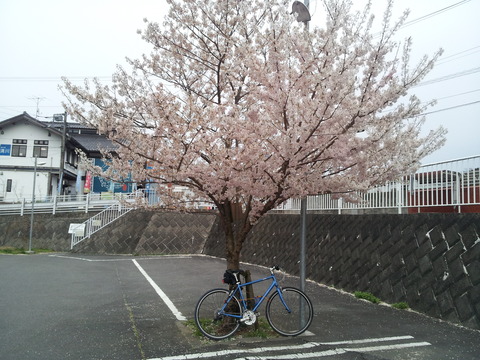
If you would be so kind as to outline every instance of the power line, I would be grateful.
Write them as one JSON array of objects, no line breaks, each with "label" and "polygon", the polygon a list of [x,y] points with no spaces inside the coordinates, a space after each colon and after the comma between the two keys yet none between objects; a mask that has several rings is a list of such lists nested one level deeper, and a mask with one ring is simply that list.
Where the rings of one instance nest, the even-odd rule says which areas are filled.
[{"label": "power line", "polygon": [[474,68],[460,72],[455,73],[441,77],[427,81],[422,82],[412,87],[416,87],[428,85],[439,82],[453,79],[459,77],[468,75],[476,73],[480,71],[480,67],[476,67],[478,68]]},{"label": "power line", "polygon": [[472,0],[464,0],[454,4],[441,9],[412,20],[405,23],[403,25],[401,28],[407,27],[409,26],[428,19],[431,17],[438,15],[446,11],[451,10],[456,7],[464,4]]},{"label": "power line", "polygon": [[463,104],[462,104],[446,108],[432,111],[420,114],[420,116],[422,116],[432,114],[434,113],[446,111],[457,108],[468,106],[475,104],[480,103],[480,100],[472,102]]},{"label": "power line", "polygon": [[476,90],[469,91],[461,93],[455,94],[448,96],[440,98],[435,99],[438,100],[442,100],[463,95],[480,91],[480,89],[476,89]]}]

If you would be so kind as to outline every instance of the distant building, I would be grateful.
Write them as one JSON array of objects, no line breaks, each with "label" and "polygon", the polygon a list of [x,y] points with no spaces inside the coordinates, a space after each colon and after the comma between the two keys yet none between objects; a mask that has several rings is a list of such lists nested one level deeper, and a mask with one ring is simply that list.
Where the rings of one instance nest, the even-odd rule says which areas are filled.
[{"label": "distant building", "polygon": [[[83,194],[86,176],[83,170],[79,166],[79,159],[75,150],[79,149],[86,153],[89,158],[101,158],[100,149],[115,150],[112,142],[105,137],[98,134],[96,130],[77,123],[65,122],[62,116],[55,116],[53,121],[41,121],[25,113],[0,122],[0,201],[9,202],[31,197],[33,188],[33,177],[35,158],[37,158],[37,174],[35,194],[37,200],[60,194],[70,195]],[[62,139],[65,130],[65,143]]]}]

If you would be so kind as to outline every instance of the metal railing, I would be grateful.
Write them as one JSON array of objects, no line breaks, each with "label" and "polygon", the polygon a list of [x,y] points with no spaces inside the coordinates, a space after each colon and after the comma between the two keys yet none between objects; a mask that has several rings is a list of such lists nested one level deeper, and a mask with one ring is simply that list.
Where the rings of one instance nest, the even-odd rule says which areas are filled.
[{"label": "metal railing", "polygon": [[[161,204],[161,199],[155,190],[137,190],[136,192],[128,194],[122,194],[122,196],[116,198],[115,203],[89,219],[80,224],[71,224],[75,226],[72,230],[71,239],[71,249],[80,242],[90,237],[96,232],[115,221],[137,207],[150,206],[157,206]],[[205,209],[206,203],[202,202],[192,202],[189,207],[193,209]]]},{"label": "metal railing", "polygon": [[[97,194],[49,196],[36,199],[33,205],[33,209],[34,213],[54,214],[64,212],[82,212],[87,213],[93,211],[100,211],[112,205],[117,203],[122,199],[129,196],[129,194],[118,193],[116,194]],[[3,203],[0,202],[0,215],[18,215],[22,216],[26,214],[31,214],[32,210],[32,200],[24,198],[18,201]]]},{"label": "metal railing", "polygon": [[[480,212],[480,155],[470,157],[424,165],[414,174],[405,176],[397,181],[378,186],[364,193],[354,192],[347,195],[357,200],[353,202],[343,200],[341,194],[334,196],[329,194],[312,196],[307,197],[307,210],[312,211],[324,211],[342,213],[355,213],[369,211],[387,211],[399,213],[408,213],[434,211],[457,212]],[[133,194],[92,194],[77,196],[66,195],[62,196],[54,196],[36,200],[33,207],[35,213],[80,212],[101,211],[126,199],[143,197],[151,205],[157,205],[160,200],[153,190],[145,194],[137,192]],[[31,214],[32,208],[31,200],[23,199],[13,203],[0,203],[0,215],[18,215]],[[272,212],[299,212],[301,199],[290,199]],[[191,208],[208,208],[208,203],[193,204]]]},{"label": "metal railing", "polygon": [[[341,213],[380,212],[410,213],[425,212],[480,212],[480,155],[460,159],[435,163],[422,166],[415,174],[408,175],[397,181],[378,186],[366,192],[355,192],[344,194],[356,201],[344,201],[341,194],[334,195],[326,194],[307,197],[307,210],[312,211],[321,211]],[[301,199],[290,199],[273,211],[278,212],[299,212],[301,207]]]},{"label": "metal railing", "polygon": [[71,250],[76,245],[82,241],[90,237],[90,236],[129,212],[134,209],[134,206],[129,206],[127,202],[117,202],[84,222],[83,224],[78,224],[76,228],[71,235]]}]

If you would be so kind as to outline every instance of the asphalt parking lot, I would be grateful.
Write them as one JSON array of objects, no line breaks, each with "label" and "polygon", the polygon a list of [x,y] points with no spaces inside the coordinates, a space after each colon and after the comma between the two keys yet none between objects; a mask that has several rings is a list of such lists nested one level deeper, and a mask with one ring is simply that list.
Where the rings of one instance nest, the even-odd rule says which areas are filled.
[{"label": "asphalt parking lot", "polygon": [[[454,359],[471,360],[480,358],[480,331],[466,329],[410,311],[396,310],[388,306],[371,304],[330,288],[308,281],[306,291],[314,305],[315,315],[308,334],[294,338],[248,339],[238,337],[218,342],[204,340],[194,336],[186,326],[184,319],[192,319],[195,305],[199,297],[210,288],[225,287],[221,282],[225,266],[225,260],[200,256],[166,256],[144,257],[116,256],[88,256],[65,254],[41,254],[37,255],[0,255],[0,358],[5,360],[106,359],[149,359],[292,359],[296,358],[357,359]],[[246,265],[256,278],[268,275],[268,269]],[[298,279],[286,276],[284,283],[298,287]]]}]

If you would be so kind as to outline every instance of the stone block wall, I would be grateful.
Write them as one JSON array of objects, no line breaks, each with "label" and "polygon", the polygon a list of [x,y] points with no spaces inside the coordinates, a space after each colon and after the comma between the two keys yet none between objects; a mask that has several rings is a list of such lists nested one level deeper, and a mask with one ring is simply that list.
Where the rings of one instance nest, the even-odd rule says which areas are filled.
[{"label": "stone block wall", "polygon": [[[369,291],[387,303],[407,302],[411,308],[432,316],[480,330],[480,214],[345,215],[330,215],[308,214],[307,219],[307,278],[348,291]],[[268,266],[278,264],[292,274],[299,274],[300,244],[300,215],[272,215],[262,219],[255,227],[245,243],[242,255],[242,261]],[[218,224],[206,245],[205,252],[211,255],[224,257],[222,230]]]},{"label": "stone block wall", "polygon": [[[32,236],[32,248],[38,248],[49,249],[57,251],[70,251],[71,237],[68,233],[70,223],[82,223],[91,217],[96,213],[58,213],[54,215],[50,214],[34,214],[34,218]],[[30,214],[22,216],[14,215],[0,216],[0,246],[7,246],[28,249],[30,229]]]},{"label": "stone block wall", "polygon": [[[306,260],[307,278],[348,291],[368,291],[388,303],[405,301],[413,309],[435,317],[476,329],[480,329],[480,214],[338,215],[308,214],[307,219],[307,247]],[[76,246],[74,251],[81,253],[110,254],[189,254],[200,253],[225,258],[225,244],[224,235],[216,215],[211,213],[189,214],[138,210],[131,212]],[[242,261],[267,266],[278,264],[292,274],[299,274],[300,244],[300,215],[270,214],[260,220],[248,236],[242,254]],[[35,215],[32,247],[52,249],[58,251],[70,251],[69,223],[81,223],[93,214],[77,214]],[[1,216],[0,221],[0,246],[28,247],[30,216]]]},{"label": "stone block wall", "polygon": [[138,254],[142,255],[153,254],[192,254],[201,253],[208,237],[212,226],[216,218],[215,214],[180,213],[137,210],[128,213],[111,224],[80,243],[75,247],[74,252],[83,253],[106,254]]}]

